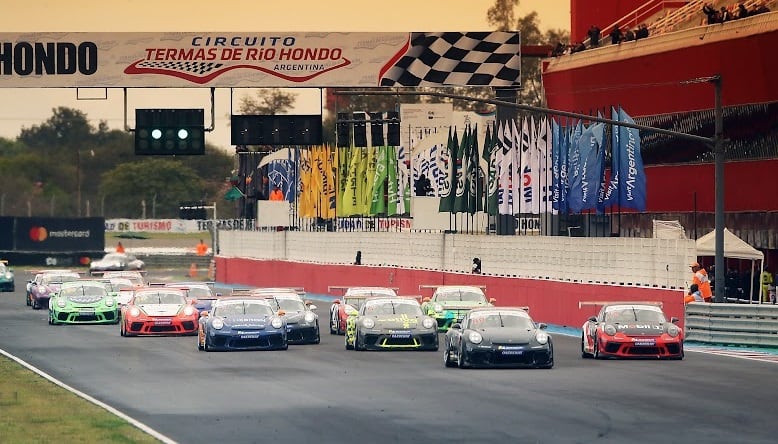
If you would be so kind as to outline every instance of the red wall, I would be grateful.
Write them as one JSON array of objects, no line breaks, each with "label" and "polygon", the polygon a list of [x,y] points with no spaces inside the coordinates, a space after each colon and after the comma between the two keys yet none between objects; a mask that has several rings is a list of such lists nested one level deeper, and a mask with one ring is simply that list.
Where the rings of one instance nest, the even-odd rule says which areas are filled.
[{"label": "red wall", "polygon": [[[718,74],[722,75],[722,104],[726,106],[772,102],[778,100],[778,84],[773,73],[778,72],[778,57],[774,56],[778,41],[778,31],[698,46],[687,46],[663,53],[558,71],[544,72],[543,82],[549,109],[587,113],[591,110],[609,110],[611,106],[621,105],[633,117],[692,111],[714,108],[714,87],[707,83],[681,85],[681,81]],[[628,57],[631,46],[643,43],[639,41],[623,43],[619,51]]]},{"label": "red wall", "polygon": [[[694,195],[696,191],[696,208],[698,212],[714,212],[715,191],[714,182],[714,164],[645,166],[647,190],[647,212],[690,212],[694,210]],[[728,162],[725,166],[725,208],[727,212],[768,211],[778,211],[778,158],[768,160]]]},{"label": "red wall", "polygon": [[398,287],[400,295],[420,295],[419,285],[430,284],[463,284],[486,285],[487,296],[495,298],[499,306],[529,306],[532,317],[537,321],[556,325],[580,328],[588,317],[597,314],[598,307],[578,307],[578,301],[661,301],[667,315],[684,320],[683,291],[657,288],[629,287],[524,279],[508,276],[494,276],[439,272],[431,270],[345,265],[329,265],[253,259],[216,257],[216,281],[233,285],[258,286],[302,286],[308,292],[319,294],[336,294],[327,292],[328,286],[379,286]]}]

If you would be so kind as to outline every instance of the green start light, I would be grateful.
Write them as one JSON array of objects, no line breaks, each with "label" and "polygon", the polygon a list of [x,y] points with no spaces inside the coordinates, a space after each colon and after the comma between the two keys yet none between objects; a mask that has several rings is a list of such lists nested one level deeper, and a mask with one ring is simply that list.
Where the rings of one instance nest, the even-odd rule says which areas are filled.
[{"label": "green start light", "polygon": [[204,124],[204,109],[136,109],[135,136],[135,155],[205,155]]}]

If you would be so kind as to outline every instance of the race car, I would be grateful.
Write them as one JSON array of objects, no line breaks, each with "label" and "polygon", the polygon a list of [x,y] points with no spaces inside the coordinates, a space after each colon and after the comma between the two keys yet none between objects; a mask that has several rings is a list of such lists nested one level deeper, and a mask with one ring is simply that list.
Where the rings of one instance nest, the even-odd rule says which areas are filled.
[{"label": "race car", "polygon": [[432,317],[436,320],[439,331],[444,332],[448,330],[453,323],[461,321],[466,313],[473,308],[493,306],[495,302],[494,298],[487,299],[484,286],[460,285],[420,285],[419,289],[434,289],[432,296],[423,299],[422,310],[428,315]]},{"label": "race car", "polygon": [[145,264],[142,260],[138,259],[133,255],[125,253],[108,253],[103,258],[90,262],[90,272],[107,271],[116,271],[137,270],[141,270],[145,268]]},{"label": "race car", "polygon": [[109,293],[104,283],[92,280],[76,280],[62,283],[60,290],[50,298],[48,308],[49,312],[48,321],[50,325],[91,323],[100,324],[115,324],[119,322],[119,310],[114,296]]},{"label": "race car", "polygon": [[268,299],[251,296],[228,296],[214,302],[211,311],[202,312],[199,320],[198,339],[198,349],[202,351],[223,350],[288,350],[286,322],[282,313],[277,314]]},{"label": "race car", "polygon": [[34,280],[30,283],[30,287],[28,295],[27,305],[37,310],[48,306],[50,297],[59,290],[60,286],[65,282],[75,281],[81,278],[78,272],[71,271],[58,271],[54,272],[45,272],[37,273]]},{"label": "race car", "polygon": [[198,313],[211,310],[212,305],[215,300],[221,296],[221,294],[214,291],[214,282],[176,282],[164,284],[166,287],[186,289],[187,295],[187,299],[198,311]]},{"label": "race car", "polygon": [[434,319],[423,314],[419,303],[416,299],[400,297],[373,297],[365,300],[356,316],[349,316],[345,336],[345,349],[350,350],[425,350],[436,351],[439,347],[437,325]]},{"label": "race car", "polygon": [[298,293],[289,291],[271,291],[263,294],[264,298],[271,302],[271,304],[278,313],[284,313],[283,316],[286,322],[287,334],[287,339],[290,344],[316,344],[320,343],[320,334],[318,316],[314,311],[317,307],[308,301],[305,301]]},{"label": "race car", "polygon": [[120,336],[153,335],[197,335],[198,327],[198,313],[195,307],[187,302],[185,290],[175,288],[157,287],[142,287],[135,290],[132,299],[121,308]]},{"label": "race car", "polygon": [[684,355],[683,343],[684,339],[682,329],[675,324],[680,320],[674,317],[668,322],[659,302],[642,302],[629,301],[625,302],[579,302],[579,307],[590,306],[600,306],[599,314],[590,318],[582,325],[581,352],[583,358],[640,358],[683,359]]},{"label": "race car", "polygon": [[90,273],[96,276],[101,276],[108,279],[117,278],[122,278],[129,279],[133,284],[135,286],[139,287],[144,286],[147,284],[144,277],[145,271],[139,270],[127,270],[123,271],[94,271]]},{"label": "race car", "polygon": [[0,260],[0,291],[8,291],[13,292],[15,289],[15,284],[13,268],[9,267],[7,260]]},{"label": "race car", "polygon": [[359,309],[366,298],[373,297],[397,297],[396,288],[382,287],[357,287],[331,286],[327,288],[329,292],[340,290],[345,292],[341,298],[335,300],[330,308],[329,323],[330,334],[345,335],[347,320],[350,315],[356,315]]},{"label": "race car", "polygon": [[445,367],[525,367],[550,369],[554,366],[553,345],[552,340],[545,330],[547,325],[542,323],[536,324],[529,315],[526,307],[485,307],[471,309],[460,322],[452,324],[445,335],[443,356]]},{"label": "race car", "polygon": [[105,284],[108,291],[115,299],[118,307],[125,305],[129,302],[132,297],[136,285],[128,278],[113,277],[111,278],[104,278],[94,279]]}]

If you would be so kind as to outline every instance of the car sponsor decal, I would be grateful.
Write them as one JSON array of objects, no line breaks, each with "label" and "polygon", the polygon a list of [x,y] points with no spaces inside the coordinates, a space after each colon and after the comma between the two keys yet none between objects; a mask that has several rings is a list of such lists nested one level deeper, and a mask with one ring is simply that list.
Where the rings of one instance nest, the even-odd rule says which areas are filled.
[{"label": "car sponsor decal", "polygon": [[390,336],[391,338],[400,339],[406,339],[411,337],[411,331],[405,330],[391,330],[390,332]]},{"label": "car sponsor decal", "polygon": [[652,347],[656,345],[656,340],[653,338],[632,338],[633,345],[636,346],[652,346]]}]

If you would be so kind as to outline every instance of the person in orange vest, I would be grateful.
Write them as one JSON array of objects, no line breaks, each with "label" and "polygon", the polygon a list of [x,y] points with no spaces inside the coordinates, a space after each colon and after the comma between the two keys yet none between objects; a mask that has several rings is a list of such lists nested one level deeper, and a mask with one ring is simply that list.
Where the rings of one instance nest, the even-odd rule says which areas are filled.
[{"label": "person in orange vest", "polygon": [[280,190],[278,186],[274,186],[274,187],[270,194],[269,199],[269,200],[274,201],[282,201],[284,200],[284,196],[282,191]]},{"label": "person in orange vest", "polygon": [[709,278],[706,270],[700,266],[699,262],[694,262],[689,265],[693,273],[692,283],[697,285],[701,294],[701,295],[705,302],[712,302],[712,292]]},{"label": "person in orange vest", "polygon": [[118,242],[116,249],[116,253],[125,253],[125,249],[121,242]]},{"label": "person in orange vest", "polygon": [[204,256],[207,254],[208,248],[207,243],[206,245],[202,239],[200,239],[200,241],[196,248],[196,252],[198,256]]}]

